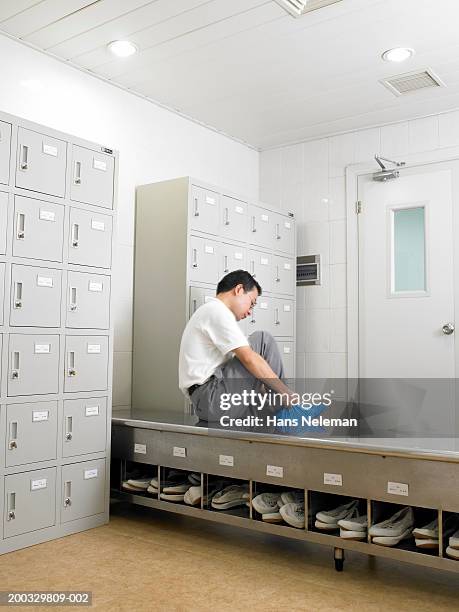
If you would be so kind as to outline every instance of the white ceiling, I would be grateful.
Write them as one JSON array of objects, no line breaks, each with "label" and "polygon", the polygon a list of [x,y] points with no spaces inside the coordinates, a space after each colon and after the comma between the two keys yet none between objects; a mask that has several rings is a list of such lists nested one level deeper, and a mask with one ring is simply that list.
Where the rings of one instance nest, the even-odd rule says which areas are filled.
[{"label": "white ceiling", "polygon": [[[0,31],[163,104],[260,149],[332,133],[434,113],[459,107],[459,39],[457,35],[459,0],[345,0],[295,19],[272,0],[0,0]],[[430,67],[448,86],[396,97],[378,81],[385,77]],[[130,58],[117,60],[105,48],[109,41],[126,38],[137,44],[141,52]],[[388,64],[380,59],[382,51],[395,46],[407,46],[416,49],[415,56],[403,64]]]}]

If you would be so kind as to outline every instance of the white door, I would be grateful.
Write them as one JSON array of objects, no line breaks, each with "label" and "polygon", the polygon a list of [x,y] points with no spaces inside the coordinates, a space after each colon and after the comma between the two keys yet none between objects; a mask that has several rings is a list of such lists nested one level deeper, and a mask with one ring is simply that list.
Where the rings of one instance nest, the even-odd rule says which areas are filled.
[{"label": "white door", "polygon": [[382,183],[374,181],[371,174],[359,177],[358,197],[362,204],[362,211],[358,216],[359,354],[360,402],[366,411],[368,431],[381,432],[382,436],[406,436],[407,444],[431,448],[444,447],[447,441],[439,439],[455,427],[454,378],[456,374],[455,351],[455,306],[454,259],[457,255],[454,238],[456,220],[453,207],[459,181],[459,161],[454,161],[401,169],[399,178]]}]

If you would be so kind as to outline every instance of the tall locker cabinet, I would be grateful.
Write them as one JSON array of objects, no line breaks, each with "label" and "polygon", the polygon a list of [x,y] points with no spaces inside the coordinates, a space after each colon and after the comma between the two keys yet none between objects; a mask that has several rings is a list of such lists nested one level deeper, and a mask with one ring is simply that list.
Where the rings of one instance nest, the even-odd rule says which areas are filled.
[{"label": "tall locker cabinet", "polygon": [[113,150],[0,112],[0,554],[100,525],[108,522],[110,429],[112,399],[113,321],[111,303],[112,250],[114,238],[118,157]]},{"label": "tall locker cabinet", "polygon": [[283,357],[287,378],[295,377],[296,245],[295,221],[293,215],[187,177],[138,187],[136,209],[133,369],[133,407],[144,410],[167,410],[180,412],[184,410],[184,398],[178,388],[178,358],[181,336],[187,321],[197,308],[214,294],[219,279],[232,270],[244,269],[253,274],[264,290],[250,319],[239,322],[246,336],[257,330],[268,330],[276,339]]}]

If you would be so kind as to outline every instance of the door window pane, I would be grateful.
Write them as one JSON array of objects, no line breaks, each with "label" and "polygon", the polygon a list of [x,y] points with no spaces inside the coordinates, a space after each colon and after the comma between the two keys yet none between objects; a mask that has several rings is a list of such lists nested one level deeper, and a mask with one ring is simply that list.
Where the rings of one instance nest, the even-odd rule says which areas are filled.
[{"label": "door window pane", "polygon": [[425,256],[425,207],[411,208],[395,210],[393,216],[393,291],[397,292],[418,291],[426,291]]}]

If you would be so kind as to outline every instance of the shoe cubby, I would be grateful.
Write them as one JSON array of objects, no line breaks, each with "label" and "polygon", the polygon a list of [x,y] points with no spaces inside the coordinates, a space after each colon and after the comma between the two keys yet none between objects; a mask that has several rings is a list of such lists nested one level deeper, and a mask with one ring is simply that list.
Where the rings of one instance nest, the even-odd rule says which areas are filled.
[{"label": "shoe cubby", "polygon": [[252,482],[251,509],[252,519],[266,523],[280,525],[288,528],[305,529],[305,518],[304,509],[305,491],[301,489],[283,486],[279,486],[260,482]]},{"label": "shoe cubby", "polygon": [[459,562],[459,513],[446,512],[442,511],[442,527],[443,539],[442,543],[443,549],[443,557]]},{"label": "shoe cubby", "polygon": [[247,480],[243,480],[225,477],[217,475],[204,475],[204,485],[203,508],[207,510],[221,514],[227,514],[244,518],[250,519],[250,482]]},{"label": "shoe cubby", "polygon": [[[343,531],[343,539],[364,541],[362,542],[367,542],[367,500],[365,499],[323,492],[312,491],[308,491],[308,528],[310,531],[327,535],[340,536],[340,532]],[[348,529],[341,529],[338,524],[338,520],[346,520]]]},{"label": "shoe cubby", "polygon": [[[117,483],[120,491],[136,495],[149,496],[155,497],[155,486],[153,486],[152,481],[156,482],[158,478],[158,466],[126,460],[121,460],[118,466],[119,472]],[[110,487],[114,488],[114,482],[112,479]]]},{"label": "shoe cubby", "polygon": [[[377,501],[371,501],[371,525],[369,533],[370,541],[375,545],[435,556],[439,556],[438,534],[435,538],[435,529],[438,524],[438,510],[429,508],[417,507],[393,503]],[[372,530],[376,525],[389,521],[392,517],[397,534],[391,534],[389,524],[381,525],[378,534],[373,535]],[[401,537],[404,533],[408,535]]]},{"label": "shoe cubby", "polygon": [[158,496],[160,501],[184,505],[194,506],[200,508],[202,500],[202,477],[201,473],[193,472],[186,470],[160,466],[159,473]]}]

